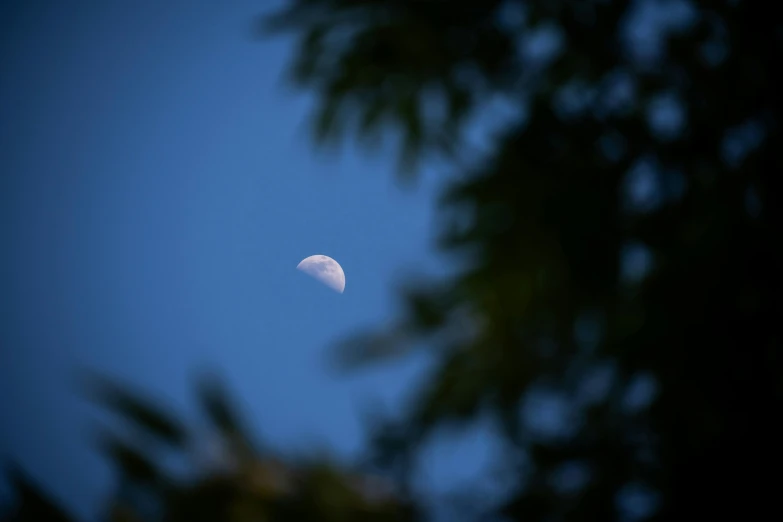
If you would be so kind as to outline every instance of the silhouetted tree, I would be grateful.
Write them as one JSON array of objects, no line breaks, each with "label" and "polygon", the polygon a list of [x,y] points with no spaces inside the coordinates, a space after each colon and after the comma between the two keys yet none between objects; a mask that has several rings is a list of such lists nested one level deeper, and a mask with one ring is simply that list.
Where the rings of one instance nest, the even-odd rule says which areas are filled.
[{"label": "silhouetted tree", "polygon": [[[381,429],[375,449],[380,462],[393,467],[411,461],[433,430],[447,424],[468,425],[489,415],[501,429],[520,480],[492,514],[515,520],[618,520],[636,516],[660,520],[699,519],[724,515],[744,520],[780,511],[776,499],[783,433],[783,381],[781,347],[783,269],[781,116],[783,25],[769,3],[748,1],[489,0],[290,0],[281,11],[263,19],[264,30],[294,32],[298,43],[289,74],[294,84],[318,96],[312,124],[316,142],[332,145],[349,136],[369,145],[389,136],[396,136],[402,173],[410,175],[430,157],[445,159],[452,172],[441,199],[440,249],[462,263],[456,275],[403,289],[405,309],[395,329],[358,336],[339,348],[339,358],[349,367],[402,355],[422,346],[436,354],[437,363],[402,419]],[[539,433],[523,413],[541,396],[559,399],[564,426],[555,433]],[[506,109],[504,126],[493,129],[486,151],[471,147],[470,127],[500,101]]]},{"label": "silhouetted tree", "polygon": [[[430,158],[439,157],[452,172],[441,197],[440,250],[454,258],[455,274],[402,288],[404,309],[395,328],[350,338],[336,353],[347,369],[426,348],[437,362],[402,417],[377,423],[369,461],[400,478],[399,492],[377,496],[364,477],[335,464],[285,459],[253,442],[220,388],[209,382],[199,387],[200,403],[222,458],[211,466],[191,457],[193,444],[205,437],[119,386],[95,380],[94,394],[125,423],[97,439],[119,472],[117,490],[108,503],[107,516],[114,521],[404,521],[417,519],[407,487],[412,461],[437,429],[492,419],[502,439],[505,463],[513,472],[506,495],[485,513],[492,520],[699,520],[726,517],[742,520],[776,516],[782,433],[783,379],[781,352],[783,237],[781,230],[781,76],[783,25],[768,3],[751,1],[487,0],[297,0],[264,21],[268,29],[293,31],[299,39],[291,79],[317,95],[313,134],[320,143],[334,144],[349,136],[369,146],[396,135],[401,171],[410,177]],[[14,482],[17,498],[4,521],[68,521],[60,509],[19,474]],[[489,134],[489,146],[477,147],[469,138],[477,120],[500,102],[504,121]],[[528,415],[543,398],[558,404],[559,429],[542,430]],[[631,37],[637,21],[656,22],[645,41]],[[166,465],[175,455],[189,464],[182,474]]]},{"label": "silhouetted tree", "polygon": [[[305,522],[413,521],[413,512],[399,501],[390,483],[321,457],[286,458],[256,444],[249,435],[225,392],[215,379],[203,380],[198,387],[198,396],[207,427],[192,430],[158,404],[110,380],[92,377],[88,381],[89,395],[117,418],[114,427],[99,432],[98,445],[115,469],[117,476],[116,491],[106,500],[105,521],[114,522],[247,522],[295,520]],[[16,497],[3,522],[72,522],[68,515],[21,474],[15,473],[12,478]]]},{"label": "silhouetted tree", "polygon": [[36,486],[32,480],[20,469],[14,467],[5,473],[16,496],[12,505],[7,507],[0,515],[0,519],[4,522],[72,522],[73,520],[57,502],[50,498]]}]

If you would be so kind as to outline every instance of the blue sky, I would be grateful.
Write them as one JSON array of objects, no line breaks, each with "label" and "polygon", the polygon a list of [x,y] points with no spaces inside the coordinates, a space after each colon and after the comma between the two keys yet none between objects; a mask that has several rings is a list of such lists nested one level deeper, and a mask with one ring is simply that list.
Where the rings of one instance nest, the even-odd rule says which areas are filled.
[{"label": "blue sky", "polygon": [[[0,2],[0,245],[0,459],[13,458],[76,513],[92,519],[110,485],[110,471],[88,442],[97,415],[75,392],[75,371],[87,367],[121,378],[187,415],[193,415],[192,377],[207,368],[223,374],[259,436],[274,445],[289,450],[324,444],[349,457],[363,441],[358,409],[372,396],[396,402],[423,367],[417,361],[347,379],[328,373],[325,363],[326,348],[340,337],[394,318],[396,280],[409,271],[441,272],[444,268],[431,247],[436,174],[430,171],[414,191],[400,191],[393,179],[393,157],[384,153],[372,159],[349,152],[336,158],[315,154],[303,125],[309,98],[286,89],[280,78],[291,51],[290,40],[252,41],[249,30],[253,18],[273,2],[145,2]],[[485,429],[479,428],[438,447],[423,463],[423,481],[443,490],[469,479],[495,455]],[[658,18],[639,0],[628,22],[629,45],[642,58],[655,55],[657,32],[643,27],[687,17],[687,8]],[[315,253],[336,258],[346,271],[346,293],[338,295],[295,269],[300,260]],[[534,416],[550,430],[562,425],[562,417],[550,403]],[[527,42],[533,53],[555,52],[557,38]],[[501,102],[485,116],[494,121],[509,117],[508,106]],[[471,129],[471,138],[483,149],[482,126]],[[660,106],[651,113],[669,121]]]},{"label": "blue sky", "polygon": [[[280,75],[289,56],[290,40],[253,42],[248,29],[262,2],[61,2],[3,3],[0,14],[0,238],[2,242],[0,320],[0,457],[13,457],[78,514],[93,516],[111,475],[87,439],[96,415],[73,390],[76,370],[91,367],[130,382],[182,412],[193,412],[191,380],[198,369],[214,368],[225,376],[260,436],[287,449],[326,442],[345,455],[357,450],[362,438],[357,409],[372,394],[394,399],[408,384],[415,369],[409,365],[347,379],[328,374],[324,364],[326,347],[341,336],[391,318],[395,307],[394,281],[408,270],[439,270],[431,246],[434,183],[426,182],[408,193],[396,187],[389,155],[372,160],[348,153],[335,160],[313,153],[303,123],[309,100],[286,89]],[[314,253],[332,256],[344,266],[348,284],[341,296],[294,269],[300,260]]]}]

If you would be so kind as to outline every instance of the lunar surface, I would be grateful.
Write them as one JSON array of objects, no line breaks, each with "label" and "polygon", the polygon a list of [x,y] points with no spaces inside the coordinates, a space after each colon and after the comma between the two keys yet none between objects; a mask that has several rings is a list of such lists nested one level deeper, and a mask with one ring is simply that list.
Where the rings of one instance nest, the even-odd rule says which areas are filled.
[{"label": "lunar surface", "polygon": [[338,293],[343,293],[345,286],[345,275],[340,265],[333,259],[324,255],[314,255],[304,259],[298,264],[297,269],[320,281]]}]

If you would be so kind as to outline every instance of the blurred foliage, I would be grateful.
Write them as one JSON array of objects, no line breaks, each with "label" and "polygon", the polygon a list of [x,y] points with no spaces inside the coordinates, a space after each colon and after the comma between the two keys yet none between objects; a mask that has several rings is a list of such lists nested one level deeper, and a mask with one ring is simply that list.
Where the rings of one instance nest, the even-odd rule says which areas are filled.
[{"label": "blurred foliage", "polygon": [[[400,173],[409,176],[434,156],[453,160],[440,204],[439,248],[465,266],[456,275],[403,290],[404,310],[395,329],[363,333],[338,348],[338,359],[349,369],[402,356],[423,346],[437,361],[402,417],[379,433],[374,449],[383,463],[408,462],[424,449],[429,436],[444,425],[468,427],[489,415],[512,448],[503,459],[521,479],[489,513],[517,520],[706,519],[714,515],[747,517],[780,511],[773,501],[781,462],[783,395],[781,340],[783,273],[781,116],[783,24],[766,3],[749,1],[487,0],[292,0],[260,24],[262,31],[292,33],[298,45],[289,71],[292,84],[318,95],[313,118],[315,142],[331,144],[351,135],[364,144],[393,131],[399,139]],[[490,150],[460,162],[452,152],[472,149],[468,130],[500,100],[508,110],[506,121],[490,133]],[[525,410],[535,396],[544,395],[566,404],[559,431],[542,434]],[[582,469],[585,481],[565,491],[559,478],[568,467]]]},{"label": "blurred foliage", "polygon": [[14,505],[0,515],[0,520],[11,522],[73,522],[64,509],[42,492],[36,484],[20,470],[14,467],[6,473],[16,497]]},{"label": "blurred foliage", "polygon": [[[294,85],[317,94],[312,133],[317,143],[335,145],[350,137],[371,148],[390,135],[398,140],[399,171],[410,179],[434,158],[446,159],[451,171],[440,200],[439,249],[460,262],[455,274],[402,289],[403,311],[392,329],[362,333],[339,346],[336,359],[349,370],[427,349],[435,362],[400,418],[379,419],[372,431],[371,464],[399,480],[392,494],[370,494],[366,478],[333,463],[292,461],[257,446],[215,381],[198,387],[209,439],[220,448],[219,464],[207,465],[192,456],[203,435],[121,387],[98,379],[88,389],[124,422],[122,430],[101,432],[98,442],[120,475],[106,515],[113,521],[413,520],[409,483],[416,460],[436,432],[445,426],[466,428],[491,418],[502,453],[497,465],[514,478],[486,510],[487,520],[561,521],[754,519],[780,512],[777,498],[783,439],[783,379],[781,349],[783,270],[781,116],[783,24],[769,3],[746,0],[547,0],[289,0],[280,11],[259,21],[260,30],[293,34],[297,41],[289,75]],[[17,503],[6,521],[68,520],[21,475],[16,476]],[[500,101],[508,112],[489,136],[490,148],[480,153],[472,146],[470,129]],[[558,422],[544,429],[533,414],[546,397]],[[190,473],[176,473],[165,465],[173,454],[190,463]]]},{"label": "blurred foliage", "polygon": [[[116,489],[108,500],[102,520],[110,522],[254,522],[295,520],[304,522],[413,521],[412,511],[399,500],[391,483],[324,458],[287,458],[257,446],[246,431],[235,407],[218,381],[206,378],[197,386],[199,402],[205,422],[196,423],[190,430],[170,412],[163,410],[158,403],[110,380],[91,376],[85,387],[91,398],[113,415],[112,429],[99,430],[98,447],[107,457],[117,475]],[[16,500],[1,520],[9,522],[68,522],[72,520],[56,503],[45,496],[32,481],[15,471],[11,478]]]}]

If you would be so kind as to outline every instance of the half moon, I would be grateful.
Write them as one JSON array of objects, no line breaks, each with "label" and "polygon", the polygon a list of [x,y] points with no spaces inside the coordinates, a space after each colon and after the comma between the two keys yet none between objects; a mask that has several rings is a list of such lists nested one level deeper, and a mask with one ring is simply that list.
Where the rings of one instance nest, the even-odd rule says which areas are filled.
[{"label": "half moon", "polygon": [[306,258],[298,264],[297,269],[318,280],[337,292],[342,294],[345,287],[345,276],[342,267],[333,259],[324,255],[314,255]]}]

